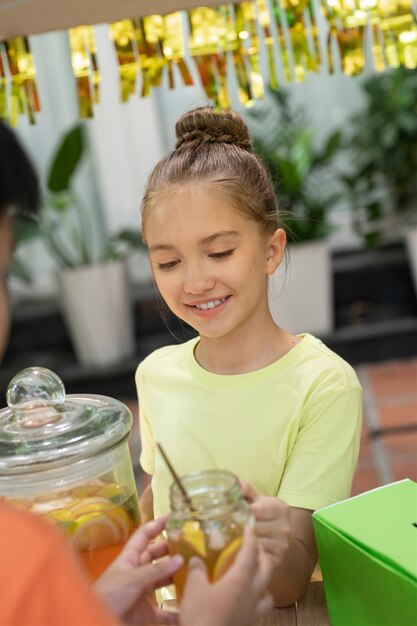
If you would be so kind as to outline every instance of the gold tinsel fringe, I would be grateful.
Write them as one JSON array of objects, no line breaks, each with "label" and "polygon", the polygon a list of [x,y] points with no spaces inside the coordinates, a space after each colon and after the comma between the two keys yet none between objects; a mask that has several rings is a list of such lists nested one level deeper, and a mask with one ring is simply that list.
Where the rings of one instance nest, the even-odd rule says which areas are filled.
[{"label": "gold tinsel fringe", "polygon": [[[327,27],[324,60],[321,53],[317,18],[311,0],[248,0],[234,5],[225,4],[214,7],[203,7],[167,15],[152,15],[139,19],[124,19],[109,25],[109,35],[113,42],[119,69],[121,102],[125,102],[136,93],[147,96],[153,88],[160,86],[165,75],[170,88],[174,88],[179,77],[185,85],[192,85],[195,77],[199,77],[206,96],[219,108],[227,108],[231,104],[229,73],[233,66],[240,103],[247,105],[264,95],[264,80],[261,67],[267,67],[267,82],[272,89],[279,86],[278,64],[281,80],[302,82],[309,72],[318,72],[324,61],[330,74],[340,67],[347,76],[362,73],[365,66],[365,38],[370,37],[373,62],[377,71],[401,65],[410,68],[417,68],[417,27],[411,0],[318,0]],[[14,126],[20,114],[26,113],[31,123],[35,122],[35,114],[40,108],[35,82],[35,69],[27,38],[19,37],[0,44],[0,118],[9,118]],[[94,104],[99,101],[100,76],[93,28],[88,26],[69,29],[72,63],[77,89],[81,117],[92,117]]]}]

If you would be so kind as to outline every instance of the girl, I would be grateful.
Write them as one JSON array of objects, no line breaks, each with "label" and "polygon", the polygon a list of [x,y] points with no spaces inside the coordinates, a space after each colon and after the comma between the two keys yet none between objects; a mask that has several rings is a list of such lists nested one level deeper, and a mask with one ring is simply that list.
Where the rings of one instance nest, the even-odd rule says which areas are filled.
[{"label": "girl", "polygon": [[348,497],[358,454],[361,419],[361,387],[351,367],[310,334],[292,335],[275,324],[268,307],[268,279],[283,260],[287,235],[279,224],[278,208],[271,181],[265,169],[252,150],[247,127],[241,117],[233,111],[218,112],[208,106],[184,114],[176,124],[177,148],[157,164],[148,182],[142,206],[142,234],[148,247],[156,285],[170,310],[200,334],[186,343],[158,349],[141,363],[137,372],[142,444],[141,466],[152,478],[152,485],[143,501],[144,508],[152,506],[156,517],[169,511],[168,495],[171,478],[162,459],[154,451],[155,442],[162,443],[179,474],[214,468],[229,469],[242,479],[244,494],[252,502],[257,534],[275,568],[271,590],[277,606],[290,605],[304,594],[317,558],[311,513],[318,508]]}]

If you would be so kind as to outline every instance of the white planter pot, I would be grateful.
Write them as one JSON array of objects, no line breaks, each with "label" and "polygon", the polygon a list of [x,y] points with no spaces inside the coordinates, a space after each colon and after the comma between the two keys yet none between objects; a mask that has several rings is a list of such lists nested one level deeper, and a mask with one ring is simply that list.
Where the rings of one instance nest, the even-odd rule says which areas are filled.
[{"label": "white planter pot", "polygon": [[408,230],[404,233],[406,245],[410,266],[411,274],[413,279],[416,292],[417,294],[417,225],[409,226]]},{"label": "white planter pot", "polygon": [[78,361],[85,365],[105,366],[122,360],[134,352],[134,339],[133,320],[128,281],[126,263],[121,261],[114,261],[105,263],[63,270],[58,273],[59,291],[63,315],[75,348]]},{"label": "white planter pot", "polygon": [[272,315],[276,323],[281,327],[293,333],[308,332],[322,336],[330,334],[334,328],[333,311],[333,284],[331,267],[330,250],[327,241],[313,241],[289,246],[288,264],[284,260],[270,279],[269,290],[269,302]]}]

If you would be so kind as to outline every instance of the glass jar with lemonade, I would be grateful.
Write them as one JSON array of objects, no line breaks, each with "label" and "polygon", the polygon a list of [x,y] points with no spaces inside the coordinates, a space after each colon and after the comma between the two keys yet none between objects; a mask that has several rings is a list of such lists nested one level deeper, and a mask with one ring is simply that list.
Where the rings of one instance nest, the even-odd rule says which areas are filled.
[{"label": "glass jar with lemonade", "polygon": [[37,513],[60,528],[66,535],[91,577],[96,579],[117,555],[139,523],[139,510],[134,476],[127,442],[133,419],[128,408],[119,401],[104,396],[92,395],[67,395],[60,379],[52,372],[43,368],[27,368],[13,378],[8,387],[7,396],[8,408],[0,410],[0,500],[5,499],[12,505]]},{"label": "glass jar with lemonade", "polygon": [[180,477],[182,484],[193,505],[193,510],[188,506],[178,485],[173,483],[170,490],[171,512],[166,526],[170,554],[181,554],[185,560],[183,567],[173,576],[178,598],[180,601],[186,578],[188,560],[193,556],[197,556],[205,562],[210,580],[214,581],[221,577],[232,563],[241,545],[244,528],[248,525],[253,526],[254,520],[249,506],[242,497],[238,480],[231,472],[216,470],[209,470]]}]

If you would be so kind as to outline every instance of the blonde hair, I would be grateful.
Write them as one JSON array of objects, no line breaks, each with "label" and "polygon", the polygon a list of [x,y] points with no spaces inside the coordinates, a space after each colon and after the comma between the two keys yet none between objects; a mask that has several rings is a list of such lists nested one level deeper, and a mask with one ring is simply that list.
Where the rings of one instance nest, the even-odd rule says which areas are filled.
[{"label": "blonde hair", "polygon": [[173,188],[196,183],[207,183],[229,196],[234,208],[260,225],[263,232],[272,233],[279,227],[278,206],[271,179],[264,165],[253,151],[246,123],[240,115],[232,110],[218,111],[212,107],[201,107],[184,114],[176,123],[176,148],[157,163],[148,180],[142,203],[142,234],[146,238],[145,228],[147,215],[161,194]]}]

